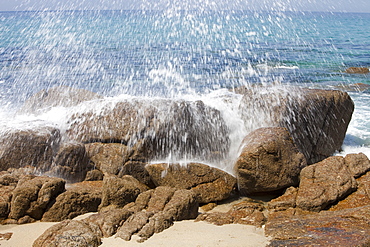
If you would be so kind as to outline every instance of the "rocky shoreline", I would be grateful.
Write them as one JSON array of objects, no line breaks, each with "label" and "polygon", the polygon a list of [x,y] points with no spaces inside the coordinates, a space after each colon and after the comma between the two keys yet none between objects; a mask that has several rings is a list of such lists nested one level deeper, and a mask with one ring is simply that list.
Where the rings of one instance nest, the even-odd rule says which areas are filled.
[{"label": "rocky shoreline", "polygon": [[[152,163],[170,154],[176,157],[203,157],[205,161],[216,163],[226,159],[230,148],[229,129],[219,111],[199,101],[169,100],[156,99],[151,101],[125,100],[107,105],[98,111],[86,111],[80,114],[72,114],[68,120],[68,127],[65,131],[52,126],[3,130],[0,139],[0,218],[2,224],[24,224],[37,221],[48,222],[59,222],[47,230],[34,242],[32,246],[99,246],[104,238],[113,236],[129,241],[134,234],[142,242],[170,227],[177,221],[192,219],[208,222],[218,225],[231,224],[242,224],[265,228],[265,234],[271,238],[270,246],[322,245],[329,246],[342,246],[346,245],[367,246],[370,242],[369,232],[370,214],[370,162],[364,154],[351,154],[344,157],[332,155],[340,149],[355,106],[347,93],[334,90],[293,89],[295,93],[274,91],[265,96],[259,88],[241,88],[234,91],[241,95],[240,114],[246,125],[253,120],[251,110],[260,112],[263,123],[261,127],[250,132],[242,141],[238,157],[233,165],[234,175],[201,162],[175,163]],[[56,102],[61,106],[72,106],[88,100],[101,101],[101,97],[78,89],[66,88],[55,88],[39,93],[30,98],[19,112],[30,112],[39,113],[56,106]],[[218,205],[223,204],[226,200],[236,201],[225,213],[213,209]],[[71,220],[77,216],[90,212],[98,212],[82,220]],[[255,195],[269,195],[270,200],[259,200]]]}]

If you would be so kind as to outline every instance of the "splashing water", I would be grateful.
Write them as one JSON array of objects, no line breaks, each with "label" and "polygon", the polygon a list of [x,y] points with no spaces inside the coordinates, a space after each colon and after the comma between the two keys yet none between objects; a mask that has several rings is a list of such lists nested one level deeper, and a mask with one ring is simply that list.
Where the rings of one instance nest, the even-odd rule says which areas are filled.
[{"label": "splashing water", "polygon": [[[269,124],[269,117],[256,106],[247,112],[251,117],[248,123],[241,118],[240,105],[242,97],[231,90],[241,86],[252,88],[255,84],[262,85],[260,95],[288,91],[286,85],[310,86],[328,88],[339,85],[370,82],[368,76],[350,76],[341,72],[348,66],[369,66],[369,35],[354,27],[359,20],[366,26],[370,24],[370,16],[365,14],[350,14],[283,12],[286,5],[276,3],[269,11],[237,11],[237,5],[229,7],[211,2],[194,3],[183,1],[167,1],[154,6],[150,3],[144,3],[140,8],[150,10],[110,11],[56,11],[4,12],[0,14],[0,102],[4,107],[0,113],[2,126],[21,126],[31,123],[52,124],[65,131],[68,127],[67,119],[74,114],[92,111],[98,112],[123,100],[142,99],[148,100],[159,99],[185,100],[189,102],[203,101],[207,106],[218,109],[229,131],[230,149],[227,159],[214,165],[228,171],[232,170],[232,161],[237,154],[240,143],[244,136],[252,130]],[[15,114],[28,97],[40,91],[56,86],[66,86],[85,89],[106,97],[93,103],[81,103],[76,106],[56,106],[37,114]],[[352,146],[360,144],[355,139],[360,137],[362,145],[368,146],[370,141],[358,134],[357,129],[369,132],[368,123],[361,124],[356,120],[351,128]],[[356,116],[361,116],[366,109],[361,107]],[[264,104],[279,104],[277,99]],[[355,97],[355,101],[363,102],[361,97]]]}]

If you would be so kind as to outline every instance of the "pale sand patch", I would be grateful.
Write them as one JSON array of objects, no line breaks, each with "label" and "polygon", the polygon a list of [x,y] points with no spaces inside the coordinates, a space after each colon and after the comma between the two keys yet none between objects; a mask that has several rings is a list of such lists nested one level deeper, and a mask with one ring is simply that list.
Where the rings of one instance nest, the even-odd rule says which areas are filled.
[{"label": "pale sand patch", "polygon": [[160,233],[154,235],[143,243],[137,243],[137,236],[133,236],[132,241],[123,241],[119,238],[114,237],[103,239],[103,244],[100,246],[107,247],[127,246],[132,247],[136,246],[140,247],[147,246],[161,246],[192,247],[212,247],[216,246],[231,247],[260,247],[268,245],[268,240],[264,235],[263,229],[252,226],[237,224],[231,224],[220,226],[218,226],[204,222],[195,222],[192,220],[187,220],[185,221],[177,222],[171,227]]},{"label": "pale sand patch", "polygon": [[[233,247],[259,247],[266,246],[268,239],[264,236],[263,229],[245,225],[235,224],[226,225],[222,226],[218,226],[204,222],[195,222],[192,220],[177,222],[171,227],[160,233],[156,234],[143,243],[136,242],[138,236],[133,236],[132,240],[127,242],[119,238],[112,237],[103,239],[102,247],[129,246],[137,246],[141,247],[152,246],[174,246],[179,247],[183,246],[190,247],[212,247],[216,246]],[[20,225],[0,225],[0,233],[12,232],[13,234],[10,240],[0,240],[0,247],[31,247],[35,239],[43,233],[47,229],[57,223],[43,222],[37,222],[35,223]]]},{"label": "pale sand patch", "polygon": [[43,233],[47,229],[57,223],[53,222],[38,222],[34,223],[21,225],[0,225],[0,233],[6,233],[11,232],[13,234],[9,240],[0,240],[0,247],[31,247],[35,239]]}]

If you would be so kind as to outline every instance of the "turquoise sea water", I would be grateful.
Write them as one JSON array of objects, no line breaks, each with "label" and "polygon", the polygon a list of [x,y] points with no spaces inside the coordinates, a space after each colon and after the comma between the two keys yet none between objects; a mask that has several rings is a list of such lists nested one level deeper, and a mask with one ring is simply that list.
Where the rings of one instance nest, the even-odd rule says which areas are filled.
[{"label": "turquoise sea water", "polygon": [[[165,11],[105,11],[23,12],[0,12],[0,102],[3,113],[16,109],[28,97],[39,90],[58,85],[64,85],[88,89],[108,97],[120,95],[130,95],[150,97],[182,97],[186,95],[206,95],[222,89],[259,83],[264,85],[283,84],[325,88],[343,88],[356,83],[370,84],[370,75],[357,75],[344,73],[345,69],[352,66],[361,67],[370,67],[370,14],[344,13],[264,12],[234,11],[187,11],[167,10]],[[370,155],[370,90],[366,89],[350,93],[355,102],[356,108],[344,146],[345,151],[355,152],[362,151]]]}]

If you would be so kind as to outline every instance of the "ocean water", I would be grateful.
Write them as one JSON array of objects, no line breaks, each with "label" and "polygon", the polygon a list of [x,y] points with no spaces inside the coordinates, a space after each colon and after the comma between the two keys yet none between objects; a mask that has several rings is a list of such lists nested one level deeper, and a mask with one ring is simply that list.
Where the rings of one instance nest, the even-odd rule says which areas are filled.
[{"label": "ocean water", "polygon": [[[53,11],[31,12],[0,12],[0,119],[1,126],[19,126],[32,120],[48,121],[61,127],[69,109],[53,109],[41,116],[14,114],[27,98],[40,90],[62,85],[87,89],[100,94],[111,100],[133,97],[182,98],[189,100],[202,99],[206,104],[215,105],[229,121],[229,128],[239,130],[231,133],[235,151],[241,139],[248,131],[241,126],[240,119],[233,119],[233,103],[238,101],[237,96],[231,95],[229,88],[261,84],[267,87],[284,87],[288,85],[317,88],[347,90],[355,102],[355,110],[341,154],[363,152],[370,157],[370,91],[366,85],[370,85],[370,75],[348,74],[344,72],[347,67],[370,67],[370,14],[346,13],[270,12],[235,11],[184,11],[173,9],[161,11]],[[229,105],[216,104],[219,97],[226,94],[230,97]],[[360,90],[353,84],[366,84]]]}]

